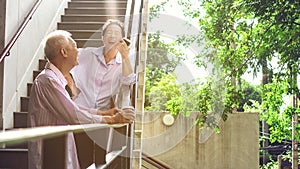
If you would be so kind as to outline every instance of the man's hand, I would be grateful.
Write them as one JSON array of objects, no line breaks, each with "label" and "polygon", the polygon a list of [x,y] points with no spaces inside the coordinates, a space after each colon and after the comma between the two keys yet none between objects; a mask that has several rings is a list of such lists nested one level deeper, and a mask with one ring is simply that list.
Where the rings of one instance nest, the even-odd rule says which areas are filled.
[{"label": "man's hand", "polygon": [[103,123],[110,124],[126,123],[132,123],[132,121],[124,117],[119,113],[116,114],[112,116],[103,116]]},{"label": "man's hand", "polygon": [[132,123],[135,119],[135,115],[134,108],[132,107],[128,107],[130,108],[121,109],[123,110],[119,109],[115,109],[119,111],[118,112],[111,116],[103,116],[103,122],[109,124],[126,123]]},{"label": "man's hand", "polygon": [[97,114],[104,116],[112,116],[119,112],[121,110],[119,109],[115,107],[115,108],[110,109],[105,111],[102,111],[98,110]]},{"label": "man's hand", "polygon": [[123,117],[132,121],[136,120],[135,119],[135,115],[133,107],[132,109],[126,108],[128,109],[123,109],[119,111],[121,112],[119,112]]}]

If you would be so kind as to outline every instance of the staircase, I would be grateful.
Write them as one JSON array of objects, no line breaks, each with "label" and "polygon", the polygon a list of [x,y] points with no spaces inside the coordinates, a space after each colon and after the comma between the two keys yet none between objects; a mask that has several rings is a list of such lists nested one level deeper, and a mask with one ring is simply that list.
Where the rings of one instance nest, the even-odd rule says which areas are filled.
[{"label": "staircase", "polygon": [[[61,16],[61,22],[57,23],[57,29],[69,31],[74,39],[77,43],[78,48],[90,46],[97,47],[102,45],[101,34],[101,29],[105,21],[110,18],[118,19],[124,21],[126,10],[127,4],[127,0],[71,0],[68,4],[68,8],[65,9],[65,14]],[[18,144],[20,145],[9,146],[3,147],[0,151],[0,169],[16,168],[25,169],[27,168],[27,144]],[[28,105],[31,87],[33,83],[27,83],[27,96],[21,97],[21,107],[20,112],[14,112],[14,128],[27,128],[27,119]],[[33,71],[33,79],[43,70],[47,60],[39,60],[39,70]]]},{"label": "staircase", "polygon": [[103,1],[95,0],[73,0],[68,3],[68,7],[65,11],[65,15],[61,16],[61,22],[56,27],[61,30],[66,30],[70,32],[77,43],[78,48],[89,46],[97,47],[102,45],[101,36],[101,29],[106,20],[110,18],[124,20],[125,15],[126,11],[127,1],[117,1],[101,0]]}]

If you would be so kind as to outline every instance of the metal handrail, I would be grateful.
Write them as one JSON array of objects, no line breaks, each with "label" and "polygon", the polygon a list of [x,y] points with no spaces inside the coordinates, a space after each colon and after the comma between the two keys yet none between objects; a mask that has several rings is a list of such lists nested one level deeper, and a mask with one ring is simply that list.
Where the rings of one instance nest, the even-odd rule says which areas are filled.
[{"label": "metal handrail", "polygon": [[11,130],[0,132],[0,146],[5,145],[7,145],[12,144],[10,145],[22,143],[27,141],[36,139],[40,138],[44,139],[45,138],[49,138],[66,134],[70,132],[74,132],[75,133],[79,132],[92,131],[97,129],[110,128],[118,128],[124,126],[128,124],[115,124],[111,125],[107,124],[85,124],[81,125],[74,125],[54,126],[45,126],[30,128],[13,129]]},{"label": "metal handrail", "polygon": [[165,163],[152,157],[144,152],[142,154],[142,159],[144,160],[153,166],[154,166],[161,169],[169,169],[172,167],[168,166],[169,165]]},{"label": "metal handrail", "polygon": [[12,47],[15,43],[23,31],[25,27],[26,27],[28,23],[31,19],[36,10],[40,4],[42,0],[37,0],[22,23],[14,35],[1,53],[0,62],[0,64],[5,57],[10,55],[10,51]]}]

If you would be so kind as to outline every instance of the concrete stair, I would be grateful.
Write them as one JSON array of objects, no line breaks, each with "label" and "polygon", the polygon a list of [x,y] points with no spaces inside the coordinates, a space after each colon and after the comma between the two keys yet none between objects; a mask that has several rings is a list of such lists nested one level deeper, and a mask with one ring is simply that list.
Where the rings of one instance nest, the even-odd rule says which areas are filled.
[{"label": "concrete stair", "polygon": [[126,12],[126,8],[106,8],[102,7],[104,8],[69,8],[65,9],[65,14],[73,15],[74,14],[91,15],[103,15],[107,14],[112,15],[120,15]]},{"label": "concrete stair", "polygon": [[[4,149],[0,149],[0,168],[5,169],[26,169],[28,165],[28,156],[27,158],[28,150],[25,148],[8,148]],[[16,161],[17,158],[17,163]]]},{"label": "concrete stair", "polygon": [[65,14],[61,16],[61,22],[57,23],[57,28],[61,30],[66,30],[72,33],[72,35],[76,42],[78,47],[95,47],[102,46],[103,44],[101,37],[102,32],[101,29],[106,20],[110,18],[116,18],[114,19],[124,20],[125,15],[126,11],[127,1],[122,0],[104,0],[100,1],[94,0],[89,1],[85,0],[73,0],[68,3],[68,8],[65,9]]},{"label": "concrete stair", "polygon": [[72,14],[74,15],[63,15],[61,18],[62,22],[105,22],[107,19],[112,18],[121,18],[121,19],[125,16],[121,15],[78,15]]},{"label": "concrete stair", "polygon": [[104,23],[105,22],[61,22],[63,23],[58,23],[58,29],[63,30],[92,30],[96,31],[101,29]]},{"label": "concrete stair", "polygon": [[69,2],[68,5],[69,8],[80,8],[84,7],[97,8],[116,8],[114,7],[122,8],[126,8],[127,4],[127,2],[125,1],[87,1],[71,1],[73,2]]},{"label": "concrete stair", "polygon": [[68,32],[72,33],[72,37],[75,39],[97,39],[95,40],[99,39],[100,36],[101,38],[101,34],[102,34],[100,30],[85,30],[87,31],[79,30],[71,30]]}]

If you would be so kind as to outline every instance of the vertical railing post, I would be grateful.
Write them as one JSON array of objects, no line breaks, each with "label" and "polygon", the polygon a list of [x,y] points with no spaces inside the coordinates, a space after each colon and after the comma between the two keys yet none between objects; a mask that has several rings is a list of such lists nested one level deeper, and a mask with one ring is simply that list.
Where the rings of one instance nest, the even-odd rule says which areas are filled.
[{"label": "vertical railing post", "polygon": [[136,85],[135,94],[136,92],[135,99],[135,108],[137,117],[134,124],[134,130],[132,135],[133,135],[135,143],[132,143],[136,145],[134,145],[132,166],[137,168],[141,168],[142,160],[141,162],[142,156],[142,140],[143,130],[144,108],[144,103],[145,97],[144,99],[145,87],[146,71],[147,49],[147,36],[148,38],[147,32],[148,10],[148,0],[142,0],[140,5],[138,27],[139,25],[138,35],[139,33],[138,41],[139,39],[138,48],[137,63],[136,68],[137,76],[138,80]]}]

